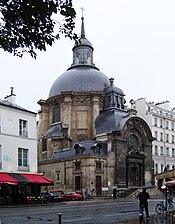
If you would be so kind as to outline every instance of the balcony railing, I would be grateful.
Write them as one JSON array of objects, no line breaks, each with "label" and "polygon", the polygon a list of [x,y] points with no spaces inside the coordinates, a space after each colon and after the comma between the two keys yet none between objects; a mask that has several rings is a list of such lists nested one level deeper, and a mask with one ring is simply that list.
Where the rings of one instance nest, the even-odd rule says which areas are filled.
[{"label": "balcony railing", "polygon": [[30,171],[30,165],[26,165],[28,166],[18,166],[18,170],[21,171]]}]

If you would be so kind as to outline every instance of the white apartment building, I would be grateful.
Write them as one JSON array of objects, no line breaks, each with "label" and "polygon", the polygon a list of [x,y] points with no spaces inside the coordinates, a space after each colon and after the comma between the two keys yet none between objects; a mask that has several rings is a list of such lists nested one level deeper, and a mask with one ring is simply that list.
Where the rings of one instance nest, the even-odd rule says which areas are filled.
[{"label": "white apartment building", "polygon": [[13,94],[13,88],[11,88],[11,94],[3,99],[5,100],[0,100],[0,171],[1,173],[5,172],[10,173],[37,173],[37,142],[36,138],[37,134],[36,123],[36,113],[32,112],[21,107],[15,104],[15,94]]},{"label": "white apartment building", "polygon": [[149,126],[152,131],[152,134],[155,139],[153,142],[152,151],[154,163],[154,173],[157,174],[163,172],[165,169],[170,170],[175,168],[175,112],[171,109],[169,105],[169,101],[161,102],[160,103],[148,102],[147,103],[146,98],[141,98],[135,101],[135,108],[137,112],[137,115],[141,117],[147,122]]}]

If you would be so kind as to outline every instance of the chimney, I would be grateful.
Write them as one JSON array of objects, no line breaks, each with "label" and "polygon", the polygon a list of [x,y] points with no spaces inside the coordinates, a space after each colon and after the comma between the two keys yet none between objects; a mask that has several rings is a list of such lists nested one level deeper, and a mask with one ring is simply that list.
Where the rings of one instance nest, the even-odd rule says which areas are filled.
[{"label": "chimney", "polygon": [[14,87],[10,87],[11,89],[11,94],[6,96],[4,99],[13,104],[15,104],[16,99],[16,95],[13,93]]}]

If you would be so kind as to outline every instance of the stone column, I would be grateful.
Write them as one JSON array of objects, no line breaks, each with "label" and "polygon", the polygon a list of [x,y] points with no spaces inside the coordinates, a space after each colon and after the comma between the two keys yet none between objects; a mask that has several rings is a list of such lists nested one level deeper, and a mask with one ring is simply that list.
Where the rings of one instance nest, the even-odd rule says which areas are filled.
[{"label": "stone column", "polygon": [[72,104],[72,100],[70,96],[65,96],[64,101],[64,103],[62,107],[61,108],[61,116],[62,124],[63,128],[68,127],[68,135],[71,135],[71,128],[72,126],[71,121],[72,123],[71,118]]},{"label": "stone column", "polygon": [[93,138],[96,134],[95,127],[95,120],[98,115],[99,115],[100,105],[99,106],[100,102],[99,104],[100,97],[99,96],[95,96],[94,94],[92,101],[92,128],[93,132],[92,130]]}]

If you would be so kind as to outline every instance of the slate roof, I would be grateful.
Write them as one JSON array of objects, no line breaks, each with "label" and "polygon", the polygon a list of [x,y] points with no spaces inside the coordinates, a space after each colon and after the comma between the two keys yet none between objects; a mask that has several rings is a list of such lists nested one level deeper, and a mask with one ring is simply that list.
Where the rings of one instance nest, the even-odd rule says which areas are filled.
[{"label": "slate roof", "polygon": [[[43,161],[39,161],[39,164],[47,163],[48,162],[62,160],[66,159],[70,159],[74,157],[80,156],[83,157],[83,156],[96,155],[95,148],[99,143],[101,145],[102,153],[101,152],[100,156],[106,156],[107,154],[107,143],[105,142],[89,140],[86,141],[84,141],[76,143],[73,148],[65,149],[61,151],[55,152],[53,154],[52,158],[48,160]],[[77,155],[76,154],[76,148],[79,147],[82,149],[82,153]]]},{"label": "slate roof", "polygon": [[10,107],[15,109],[25,111],[30,113],[37,114],[37,113],[30,111],[16,104],[14,104],[6,100],[4,100],[0,99],[0,105],[7,106],[5,107]]},{"label": "slate roof", "polygon": [[50,126],[50,127],[43,136],[43,138],[58,137],[62,137],[63,133],[62,134],[62,129],[61,124],[57,124]]},{"label": "slate roof", "polygon": [[120,111],[119,109],[113,108],[114,109],[110,109],[102,111],[97,117],[95,121],[95,125],[96,133],[97,134],[108,132],[116,130],[121,130],[124,122],[125,121],[129,118],[128,115],[129,114],[125,111]]}]

